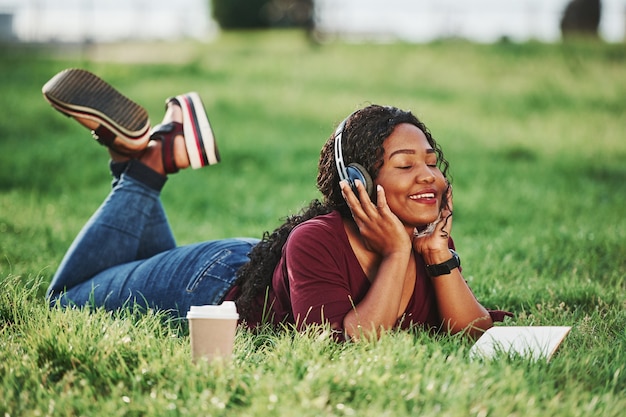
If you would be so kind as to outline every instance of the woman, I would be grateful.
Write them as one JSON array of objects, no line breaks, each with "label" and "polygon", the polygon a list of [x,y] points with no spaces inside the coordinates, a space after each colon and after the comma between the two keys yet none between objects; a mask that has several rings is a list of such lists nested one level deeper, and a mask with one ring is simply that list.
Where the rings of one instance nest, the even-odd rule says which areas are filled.
[{"label": "woman", "polygon": [[47,291],[52,302],[64,305],[92,305],[115,309],[130,305],[163,309],[182,317],[191,305],[217,304],[225,300],[235,300],[242,317],[252,328],[261,322],[295,324],[299,329],[311,323],[328,323],[340,338],[376,337],[381,330],[417,324],[453,332],[480,333],[504,317],[502,312],[488,312],[475,298],[461,275],[460,262],[450,235],[452,224],[452,194],[446,176],[449,163],[425,126],[412,113],[389,107],[371,105],[350,115],[324,145],[321,153],[317,183],[324,201],[315,200],[300,215],[292,217],[264,239],[227,239],[177,247],[158,196],[169,174],[188,167],[197,168],[217,163],[220,159],[201,100],[194,92],[167,100],[164,121],[150,132],[146,111],[91,73],[74,69],[58,73],[43,88],[44,97],[57,109],[92,130],[97,140],[109,148],[114,188],[80,233],[65,256]]}]

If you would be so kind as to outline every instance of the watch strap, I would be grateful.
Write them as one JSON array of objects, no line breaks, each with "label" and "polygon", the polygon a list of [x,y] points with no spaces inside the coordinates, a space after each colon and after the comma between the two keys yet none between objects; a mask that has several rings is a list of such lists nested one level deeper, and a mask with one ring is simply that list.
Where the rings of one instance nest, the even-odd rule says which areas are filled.
[{"label": "watch strap", "polygon": [[450,259],[440,264],[426,265],[426,270],[427,274],[431,277],[436,277],[442,275],[446,275],[450,274],[453,269],[460,267],[461,264],[459,255],[453,250],[449,249],[452,256]]}]

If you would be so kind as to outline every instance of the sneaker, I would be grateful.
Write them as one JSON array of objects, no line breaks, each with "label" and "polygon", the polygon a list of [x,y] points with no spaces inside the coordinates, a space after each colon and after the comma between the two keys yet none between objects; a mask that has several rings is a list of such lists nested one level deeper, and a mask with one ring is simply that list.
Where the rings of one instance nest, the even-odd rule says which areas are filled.
[{"label": "sneaker", "polygon": [[182,134],[191,168],[197,169],[220,162],[220,156],[216,145],[215,138],[202,101],[197,93],[193,92],[166,99],[166,108],[171,102],[180,106],[182,111],[182,122],[171,122],[157,125],[152,130],[150,138],[162,142],[162,160],[164,169],[167,174],[175,173],[179,171],[174,159],[174,138]]},{"label": "sneaker", "polygon": [[183,130],[187,151],[192,169],[197,169],[209,165],[217,164],[221,160],[217,147],[214,134],[209,121],[202,101],[197,92],[191,92],[168,99],[168,101],[176,101],[181,107],[183,115]]},{"label": "sneaker", "polygon": [[57,110],[67,116],[75,119],[84,126],[90,128],[96,140],[119,154],[133,156],[141,153],[147,146],[150,136],[150,124],[147,112],[144,108],[121,94],[109,84],[90,72],[80,69],[67,69],[57,74],[43,86],[42,91],[45,99]]}]

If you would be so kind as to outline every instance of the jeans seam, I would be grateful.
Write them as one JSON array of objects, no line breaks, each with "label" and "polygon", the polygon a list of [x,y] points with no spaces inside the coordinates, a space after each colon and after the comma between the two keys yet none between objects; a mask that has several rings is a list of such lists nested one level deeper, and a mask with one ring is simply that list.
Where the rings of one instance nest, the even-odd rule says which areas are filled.
[{"label": "jeans seam", "polygon": [[211,274],[210,272],[212,268],[216,265],[221,265],[228,268],[232,270],[233,268],[228,264],[222,261],[227,257],[232,255],[232,251],[228,249],[224,249],[220,251],[219,256],[215,256],[212,261],[207,264],[187,285],[186,290],[189,293],[193,293],[198,287],[205,278],[208,277],[214,278],[223,282],[227,283],[229,281],[222,279],[222,274]]}]

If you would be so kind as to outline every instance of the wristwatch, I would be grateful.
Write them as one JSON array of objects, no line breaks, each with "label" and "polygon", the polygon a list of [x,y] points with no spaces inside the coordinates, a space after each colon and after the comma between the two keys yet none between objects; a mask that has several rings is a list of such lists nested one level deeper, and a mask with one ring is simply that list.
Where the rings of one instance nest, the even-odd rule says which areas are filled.
[{"label": "wristwatch", "polygon": [[426,268],[427,274],[431,277],[450,274],[453,269],[460,267],[461,263],[460,257],[454,250],[450,249],[450,253],[452,254],[452,258],[445,262],[438,264],[431,265],[427,265]]}]

